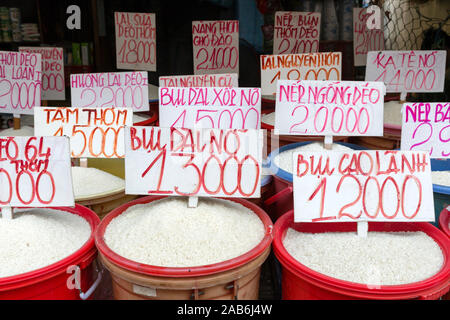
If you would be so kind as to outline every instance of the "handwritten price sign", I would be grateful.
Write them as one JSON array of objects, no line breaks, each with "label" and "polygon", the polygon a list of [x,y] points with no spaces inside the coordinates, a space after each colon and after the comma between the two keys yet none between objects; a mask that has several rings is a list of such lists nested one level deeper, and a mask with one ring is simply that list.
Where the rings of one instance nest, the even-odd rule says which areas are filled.
[{"label": "handwritten price sign", "polygon": [[88,108],[103,108],[107,107],[130,108],[134,111],[145,111],[149,110],[148,88],[148,83],[147,72],[120,72],[118,73],[99,73],[71,74],[71,101],[73,107]]},{"label": "handwritten price sign", "polygon": [[429,152],[431,158],[450,158],[450,103],[407,103],[403,105],[403,113],[401,150],[420,150]]},{"label": "handwritten price sign", "polygon": [[446,51],[443,50],[439,51],[395,51],[369,52],[367,56],[367,63],[365,81],[380,81],[384,82],[387,88],[387,92],[442,92],[444,88],[446,55]]},{"label": "handwritten price sign", "polygon": [[141,13],[119,12],[115,12],[115,27],[116,49],[116,55],[117,69],[145,70],[152,71],[156,71],[156,25],[154,13]]},{"label": "handwritten price sign", "polygon": [[203,75],[196,75],[174,76],[167,76],[159,78],[159,87],[231,87],[238,87],[238,74],[205,74]]},{"label": "handwritten price sign", "polygon": [[19,47],[19,52],[36,53],[41,54],[42,66],[42,85],[41,90],[42,96],[42,100],[65,100],[65,90],[63,50],[62,48],[48,47]]},{"label": "handwritten price sign", "polygon": [[124,125],[132,126],[132,110],[128,108],[77,108],[55,107],[43,107],[36,108],[34,117],[35,123],[35,134],[38,136],[66,136],[70,137],[71,156],[75,158],[83,157],[100,158],[124,158]]},{"label": "handwritten price sign", "polygon": [[299,81],[279,80],[277,88],[275,123],[275,130],[284,135],[320,135],[343,136],[358,136],[362,135],[373,136],[383,136],[383,111],[385,88],[383,83],[379,82],[335,81]]},{"label": "handwritten price sign", "polygon": [[339,52],[333,53],[328,53],[295,54],[281,55],[261,55],[261,83],[262,95],[275,95],[277,87],[277,80],[341,80],[342,54]]},{"label": "handwritten price sign", "polygon": [[384,40],[383,19],[383,15],[380,14],[381,23],[382,29],[368,29],[366,24],[370,23],[369,19],[372,19],[372,15],[377,13],[374,11],[368,13],[366,8],[353,8],[353,41],[354,63],[355,66],[365,66],[367,61],[367,53],[370,51],[379,51],[384,50],[385,46]]},{"label": "handwritten price sign", "polygon": [[151,194],[181,196],[211,196],[256,198],[260,196],[260,183],[262,148],[262,135],[260,130],[238,130],[166,128],[156,127],[127,127],[125,140],[126,150],[125,166],[126,178],[126,194]]},{"label": "handwritten price sign", "polygon": [[222,21],[192,21],[193,48],[194,68],[194,74],[209,74],[232,73],[239,73],[239,21],[235,20],[226,20]]},{"label": "handwritten price sign", "polygon": [[293,155],[295,172],[293,180],[294,186],[294,222],[377,221],[434,221],[434,207],[431,177],[430,160],[427,152],[371,151],[355,151],[353,152],[332,152],[328,153],[310,152],[297,153]]},{"label": "handwritten price sign", "polygon": [[320,27],[321,21],[321,14],[314,12],[275,12],[275,18],[273,48],[273,54],[288,54],[305,53],[318,52],[319,50]]},{"label": "handwritten price sign", "polygon": [[0,51],[0,113],[27,114],[33,114],[33,107],[41,105],[41,79],[42,75],[41,62],[41,54],[16,52]]},{"label": "handwritten price sign", "polygon": [[71,165],[69,151],[69,140],[65,137],[0,137],[0,206],[25,207],[74,206],[74,199],[71,175]]},{"label": "handwritten price sign", "polygon": [[192,128],[196,127],[209,128],[215,128],[256,129],[260,129],[261,101],[261,93],[259,88],[221,88],[217,87],[205,88],[163,88],[159,87],[159,114],[161,127],[173,127]]}]

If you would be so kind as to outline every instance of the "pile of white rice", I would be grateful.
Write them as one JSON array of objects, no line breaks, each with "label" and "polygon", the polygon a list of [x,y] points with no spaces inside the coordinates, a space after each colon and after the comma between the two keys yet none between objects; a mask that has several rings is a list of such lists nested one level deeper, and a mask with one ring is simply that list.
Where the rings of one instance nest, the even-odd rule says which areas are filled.
[{"label": "pile of white rice", "polygon": [[217,263],[237,257],[251,250],[261,242],[265,234],[264,225],[257,215],[247,208],[240,204],[219,199],[203,198],[199,199],[198,208],[187,208],[188,202],[186,198],[167,198],[147,204],[136,205],[129,208],[123,213],[112,220],[106,229],[104,237],[108,247],[118,254],[130,260],[149,265],[172,267],[190,267],[206,265]]},{"label": "pile of white rice", "polygon": [[292,149],[287,150],[279,154],[274,158],[274,162],[276,166],[290,173],[294,172],[292,160],[293,154],[299,151],[312,152],[337,151],[345,151],[352,150],[351,148],[338,144],[332,144],[332,149],[328,150],[324,148],[323,143],[316,142],[305,145]]},{"label": "pile of white rice", "polygon": [[18,136],[34,136],[34,128],[33,128],[29,126],[22,126],[20,129],[16,130],[13,129],[15,128],[10,128],[3,130],[0,132],[0,136],[9,136],[13,137]]},{"label": "pile of white rice", "polygon": [[30,209],[20,213],[15,212],[12,220],[0,218],[0,277],[7,277],[35,270],[49,265],[59,261],[74,253],[84,245],[91,235],[91,229],[89,223],[80,216],[63,211],[46,209]]},{"label": "pile of white rice", "polygon": [[398,101],[389,101],[384,104],[384,123],[387,124],[399,125],[400,127],[402,124],[402,116],[401,109],[403,105]]},{"label": "pile of white rice", "polygon": [[433,171],[431,172],[432,182],[434,184],[446,186],[450,186],[450,171]]},{"label": "pile of white rice", "polygon": [[75,199],[107,193],[120,190],[125,188],[125,181],[118,177],[104,171],[94,168],[76,167],[72,167],[72,176],[74,192]]},{"label": "pile of white rice", "polygon": [[367,238],[358,237],[355,233],[321,233],[315,234],[298,232],[292,229],[288,229],[283,244],[290,255],[302,264],[315,271],[334,278],[367,285],[398,285],[416,282],[427,279],[435,274],[441,269],[444,259],[443,254],[438,244],[430,237],[422,232],[369,232]]},{"label": "pile of white rice", "polygon": [[263,114],[262,113],[261,122],[262,122],[269,125],[274,126],[275,124],[275,112],[271,112],[273,113]]}]

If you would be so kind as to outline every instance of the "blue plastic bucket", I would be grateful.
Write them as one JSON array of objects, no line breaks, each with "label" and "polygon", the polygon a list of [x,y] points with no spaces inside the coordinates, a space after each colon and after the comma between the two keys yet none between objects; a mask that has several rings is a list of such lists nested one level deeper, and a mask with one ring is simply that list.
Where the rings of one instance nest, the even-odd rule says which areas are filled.
[{"label": "blue plastic bucket", "polygon": [[[440,213],[450,204],[450,187],[434,184],[433,185],[434,206],[435,212],[435,221],[433,224],[438,227],[438,222]],[[450,171],[450,159],[445,160],[431,159],[431,167],[432,171]]]}]

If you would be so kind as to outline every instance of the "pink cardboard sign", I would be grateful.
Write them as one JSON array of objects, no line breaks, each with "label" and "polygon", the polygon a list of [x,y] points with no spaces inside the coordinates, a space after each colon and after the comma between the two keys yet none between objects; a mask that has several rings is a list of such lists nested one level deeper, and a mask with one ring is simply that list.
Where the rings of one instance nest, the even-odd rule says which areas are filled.
[{"label": "pink cardboard sign", "polygon": [[[384,29],[369,29],[367,26],[369,20],[375,12],[367,13],[367,8],[353,8],[353,41],[354,63],[355,66],[365,66],[367,61],[367,53],[370,51],[380,51],[385,49],[384,36]],[[383,21],[383,17],[381,14],[381,26],[384,26]]]},{"label": "pink cardboard sign", "polygon": [[383,83],[379,82],[347,81],[317,81],[305,80],[299,81],[279,80],[276,98],[275,119],[275,134],[292,135],[350,136],[383,136],[383,120],[385,87]]},{"label": "pink cardboard sign", "polygon": [[294,172],[293,176],[294,192],[294,222],[302,222],[400,221],[406,222],[431,221],[435,220],[430,158],[426,152],[418,151],[376,151],[369,150],[365,151],[301,152],[293,154]]},{"label": "pink cardboard sign", "polygon": [[125,138],[125,159],[126,193],[130,194],[183,196],[232,197],[258,198],[260,194],[261,165],[263,138],[261,130],[215,129],[196,129],[152,127],[126,127]]},{"label": "pink cardboard sign", "polygon": [[238,82],[238,74],[204,74],[202,75],[195,75],[173,76],[165,76],[159,77],[159,87],[231,87],[239,87]]},{"label": "pink cardboard sign", "polygon": [[71,172],[71,164],[69,150],[69,139],[65,137],[0,137],[0,206],[19,207],[51,207],[74,206],[74,197]]},{"label": "pink cardboard sign", "polygon": [[431,158],[450,158],[450,103],[425,103],[419,102],[417,103],[405,103],[402,108],[402,125],[401,150],[419,150],[429,152]]},{"label": "pink cardboard sign", "polygon": [[402,93],[411,92],[442,92],[444,89],[446,62],[446,50],[416,50],[412,51],[384,51],[378,52],[372,51],[368,52],[365,81],[381,81],[385,83],[387,92],[398,92]]},{"label": "pink cardboard sign", "polygon": [[194,74],[239,73],[239,21],[235,20],[224,20],[220,21],[192,21],[193,50],[194,70]]},{"label": "pink cardboard sign", "polygon": [[317,12],[282,12],[280,11],[275,13],[274,35],[273,46],[273,54],[289,54],[310,53],[319,51],[320,28],[321,20],[321,14]]},{"label": "pink cardboard sign", "polygon": [[71,88],[71,99],[72,107],[89,108],[103,108],[107,107],[130,108],[135,112],[149,111],[148,84],[147,72],[116,72],[114,73],[95,73],[71,74],[70,80]]},{"label": "pink cardboard sign", "polygon": [[44,100],[65,100],[65,89],[64,66],[64,59],[63,48],[51,47],[19,47],[19,52],[36,53],[41,54],[42,66],[42,76],[41,99]]},{"label": "pink cardboard sign", "polygon": [[36,53],[13,52],[5,51],[0,51],[0,113],[27,114],[33,114],[33,107],[41,105],[41,88],[42,74],[41,55]]},{"label": "pink cardboard sign", "polygon": [[116,57],[117,69],[139,70],[156,71],[156,22],[154,13],[142,13],[120,12],[115,12],[115,27],[116,49]]},{"label": "pink cardboard sign", "polygon": [[189,88],[171,87],[169,88],[159,87],[159,119],[161,127],[195,128],[252,129],[260,129],[261,107],[261,92],[260,88],[223,88],[215,87]]}]

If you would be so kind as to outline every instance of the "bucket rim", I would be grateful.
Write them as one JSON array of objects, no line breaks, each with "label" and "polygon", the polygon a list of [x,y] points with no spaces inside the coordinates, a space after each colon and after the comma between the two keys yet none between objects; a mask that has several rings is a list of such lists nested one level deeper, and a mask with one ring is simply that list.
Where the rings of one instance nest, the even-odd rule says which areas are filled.
[{"label": "bucket rim", "polygon": [[148,126],[152,124],[152,123],[156,123],[156,122],[158,119],[158,114],[155,112],[151,110],[149,110],[148,113],[150,114],[150,118],[147,119],[139,122],[133,123],[133,126]]},{"label": "bucket rim", "polygon": [[[320,142],[318,141],[305,141],[293,143],[286,145],[274,150],[268,155],[267,159],[267,163],[270,170],[273,175],[284,180],[288,181],[289,183],[293,183],[293,174],[286,171],[282,169],[276,165],[274,160],[277,155],[286,151],[292,149],[309,144]],[[349,147],[354,150],[368,150],[361,146],[345,142],[336,141],[335,144],[339,144],[343,146]]]},{"label": "bucket rim", "polygon": [[[429,223],[421,222],[412,222],[408,223],[394,222],[369,222],[369,230],[371,225],[379,224],[380,225],[401,224],[405,226],[404,232],[414,225],[414,231],[420,231],[424,232],[438,244],[444,257],[443,265],[437,273],[426,279],[412,283],[397,285],[380,285],[375,288],[369,288],[368,285],[338,279],[321,273],[309,268],[298,261],[288,253],[283,244],[282,241],[288,228],[295,224],[300,224],[293,222],[293,210],[286,213],[277,220],[274,226],[274,232],[273,247],[274,253],[282,265],[297,276],[315,285],[318,283],[327,290],[334,291],[339,291],[339,293],[358,297],[362,295],[367,296],[390,298],[395,298],[394,295],[404,295],[396,298],[403,299],[407,297],[418,297],[447,282],[447,290],[450,286],[449,278],[450,274],[450,242],[448,237],[440,230]],[[326,225],[349,223],[349,222],[333,223],[331,222]],[[319,223],[309,223],[317,225]]]},{"label": "bucket rim", "polygon": [[266,212],[255,204],[243,199],[237,198],[230,198],[212,197],[215,199],[221,199],[238,203],[253,211],[260,219],[264,226],[265,232],[263,239],[251,250],[237,257],[213,264],[193,267],[167,267],[144,264],[126,258],[114,252],[105,242],[104,235],[107,227],[111,221],[131,207],[138,204],[145,204],[170,197],[166,196],[155,196],[151,195],[134,200],[120,206],[113,210],[102,219],[95,232],[95,245],[103,256],[115,264],[125,269],[130,271],[153,276],[172,277],[186,277],[203,276],[234,269],[254,259],[260,255],[271,245],[273,237],[272,232],[273,228],[273,224]]},{"label": "bucket rim", "polygon": [[[450,159],[436,159],[432,158],[434,159],[430,159],[431,165],[431,170],[434,171],[446,171],[450,170]],[[436,193],[448,195],[450,194],[450,186],[441,185],[437,184],[433,184],[433,192]]]},{"label": "bucket rim", "polygon": [[450,212],[447,207],[442,210],[439,217],[439,225],[442,230],[449,238],[450,240],[450,230],[449,226],[450,220]]},{"label": "bucket rim", "polygon": [[[96,229],[100,222],[100,219],[97,214],[87,207],[75,203],[75,207],[49,207],[44,209],[64,211],[80,216],[87,221],[91,229],[91,233],[87,241],[77,250],[70,255],[56,262],[44,267],[16,275],[0,278],[0,291],[9,290],[11,288],[4,288],[12,285],[16,285],[22,282],[27,282],[32,281],[35,279],[44,277],[54,273],[66,272],[66,267],[69,265],[78,264],[77,261],[89,254],[91,251],[96,252],[95,241],[95,235]],[[38,279],[37,282],[38,282],[45,279]]]}]

